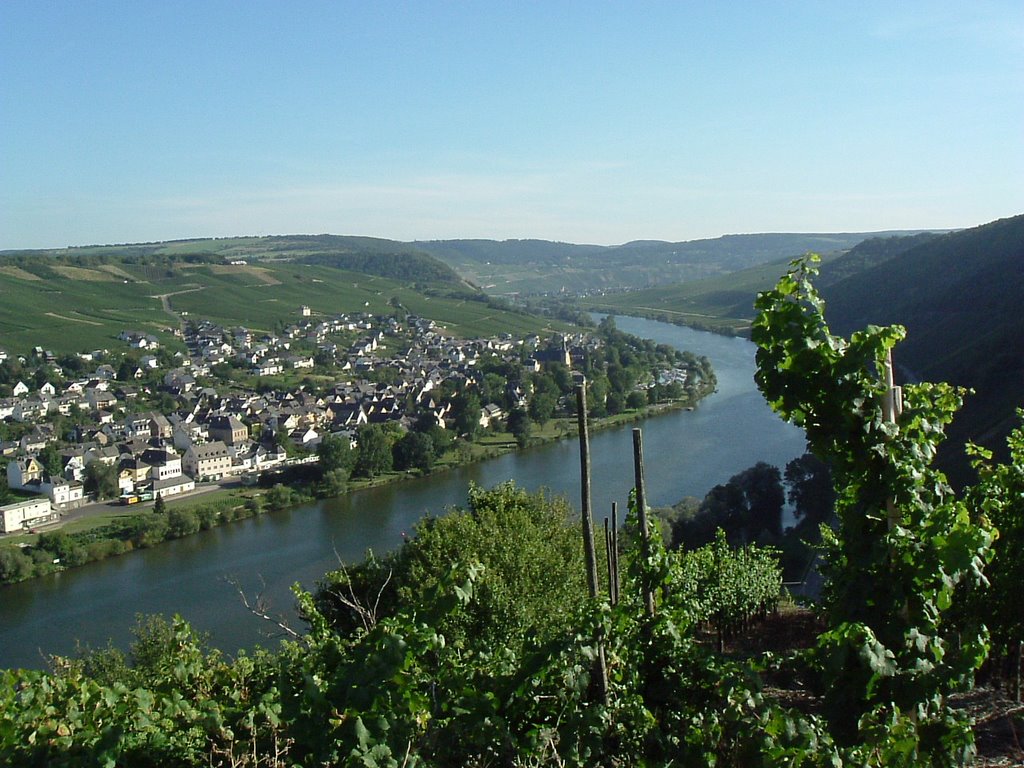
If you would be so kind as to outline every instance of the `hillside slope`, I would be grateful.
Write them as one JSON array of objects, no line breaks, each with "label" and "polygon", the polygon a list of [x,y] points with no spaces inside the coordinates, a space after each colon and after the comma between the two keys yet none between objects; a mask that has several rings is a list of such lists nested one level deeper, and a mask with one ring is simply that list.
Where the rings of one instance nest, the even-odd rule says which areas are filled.
[{"label": "hillside slope", "polygon": [[462,275],[494,294],[577,292],[643,288],[690,281],[725,274],[774,261],[793,258],[809,251],[823,252],[844,251],[874,235],[870,233],[834,233],[828,234],[766,233],[736,235],[682,242],[638,241],[616,246],[578,245],[537,240],[469,240],[421,241],[410,244],[446,262]]},{"label": "hillside slope", "polygon": [[941,380],[976,389],[950,431],[951,442],[961,444],[968,439],[999,449],[1015,420],[1014,409],[1024,406],[1024,269],[1024,214],[925,241],[875,265],[835,282],[824,281],[822,291],[827,303],[827,316],[835,329],[846,334],[869,323],[882,324],[899,323],[907,327],[908,338],[897,350],[897,363],[922,379]]},{"label": "hillside slope", "polygon": [[397,308],[435,320],[457,335],[537,332],[549,322],[499,305],[483,293],[464,284],[448,267],[427,254],[326,250],[320,242],[304,252],[261,250],[232,241],[222,257],[210,245],[185,243],[8,254],[0,256],[0,348],[21,355],[36,346],[61,354],[114,346],[121,330],[136,330],[154,334],[166,344],[180,344],[172,335],[179,323],[178,312],[265,332],[296,321],[300,306],[309,306],[314,314],[330,315],[346,312],[393,313]]}]

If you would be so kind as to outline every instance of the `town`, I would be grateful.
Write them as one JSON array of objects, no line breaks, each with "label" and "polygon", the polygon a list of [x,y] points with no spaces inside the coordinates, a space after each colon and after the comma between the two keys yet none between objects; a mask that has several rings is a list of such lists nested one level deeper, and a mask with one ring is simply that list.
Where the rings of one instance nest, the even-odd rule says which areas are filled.
[{"label": "town", "polygon": [[152,334],[126,329],[118,337],[126,349],[85,352],[60,358],[40,348],[16,360],[0,351],[0,370],[11,395],[0,400],[1,453],[7,460],[7,497],[0,509],[0,533],[24,532],[59,523],[63,515],[92,501],[119,498],[122,504],[168,499],[232,477],[254,485],[261,474],[292,465],[318,462],[317,451],[326,439],[343,446],[352,457],[345,470],[369,476],[393,466],[389,455],[383,463],[359,460],[359,451],[385,430],[396,459],[394,468],[429,470],[433,460],[458,439],[463,445],[481,431],[505,429],[523,444],[531,426],[574,410],[572,389],[585,375],[593,380],[591,411],[602,416],[667,400],[697,400],[714,378],[708,361],[617,332],[608,320],[594,332],[471,339],[453,337],[433,321],[400,312],[385,318],[364,313],[317,317],[303,305],[295,322],[264,334],[185,317],[175,333],[185,347],[172,353]]}]

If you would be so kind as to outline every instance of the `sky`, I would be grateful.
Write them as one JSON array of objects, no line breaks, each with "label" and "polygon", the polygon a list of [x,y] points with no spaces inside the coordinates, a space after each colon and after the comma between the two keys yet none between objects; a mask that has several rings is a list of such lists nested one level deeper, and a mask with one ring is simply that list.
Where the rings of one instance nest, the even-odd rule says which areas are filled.
[{"label": "sky", "polygon": [[638,239],[682,241],[733,233],[866,231],[968,227],[1024,212],[1024,4],[1021,0],[954,2],[688,2],[469,2],[130,0],[120,2],[0,0],[0,250],[206,237],[334,233],[399,239],[536,238],[613,245]]}]

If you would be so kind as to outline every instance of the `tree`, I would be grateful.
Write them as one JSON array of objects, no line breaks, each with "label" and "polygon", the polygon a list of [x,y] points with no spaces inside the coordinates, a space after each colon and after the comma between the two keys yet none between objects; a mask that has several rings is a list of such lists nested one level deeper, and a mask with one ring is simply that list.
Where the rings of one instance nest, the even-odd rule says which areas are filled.
[{"label": "tree", "polygon": [[327,435],[322,440],[317,450],[320,465],[325,473],[337,470],[345,470],[347,474],[352,469],[356,457],[349,440],[339,436]]},{"label": "tree", "polygon": [[785,483],[788,489],[788,499],[794,508],[794,514],[798,519],[802,518],[815,527],[826,521],[833,511],[836,499],[831,474],[826,464],[813,454],[807,453],[787,463],[785,470]]},{"label": "tree", "polygon": [[543,426],[554,414],[557,404],[557,399],[558,395],[554,392],[549,390],[535,391],[535,392],[529,403],[529,414],[534,421]]},{"label": "tree", "polygon": [[368,424],[360,427],[357,434],[357,444],[354,474],[372,479],[375,476],[388,471],[392,468],[392,457],[391,446],[386,434],[379,424]]},{"label": "tree", "polygon": [[481,402],[479,397],[474,391],[462,391],[453,398],[451,413],[457,433],[471,439],[476,436],[480,429]]},{"label": "tree", "polygon": [[273,486],[266,494],[267,506],[271,511],[282,511],[286,509],[294,503],[294,491],[286,485],[278,483]]},{"label": "tree", "polygon": [[345,494],[348,489],[348,471],[344,469],[334,469],[324,473],[322,478],[316,487],[316,495],[321,498],[334,498]]},{"label": "tree", "polygon": [[190,509],[176,508],[171,510],[167,513],[168,531],[167,536],[170,538],[182,538],[194,534],[200,530],[200,520],[194,511]]},{"label": "tree", "polygon": [[508,431],[512,434],[520,448],[524,447],[530,442],[531,424],[529,415],[525,409],[517,407],[513,409],[509,414],[507,422]]},{"label": "tree", "polygon": [[94,460],[85,466],[83,487],[85,492],[92,494],[98,499],[116,498],[119,493],[119,487],[116,467]]},{"label": "tree", "polygon": [[961,621],[962,625],[985,625],[991,633],[992,655],[1009,663],[1009,674],[1018,702],[1021,698],[1020,666],[1024,631],[1024,539],[1024,428],[1018,426],[1009,437],[1010,461],[1004,465],[991,465],[988,451],[976,447],[979,457],[976,463],[980,478],[978,485],[969,492],[976,518],[987,516],[1000,533],[993,545],[991,560],[984,569],[988,584],[981,590],[967,590],[966,622]]},{"label": "tree", "polygon": [[607,405],[608,401],[609,386],[607,378],[602,375],[596,375],[592,377],[588,377],[587,386],[587,408],[590,416],[598,417],[606,415],[608,411]]},{"label": "tree", "polygon": [[781,515],[785,499],[779,468],[759,461],[756,465],[742,472],[734,478],[742,492],[744,502],[742,514],[746,542],[752,542],[765,533],[777,539],[781,534]]},{"label": "tree", "polygon": [[470,487],[468,507],[437,518],[425,518],[399,551],[383,559],[372,558],[366,564],[329,574],[316,599],[339,627],[347,631],[361,625],[337,595],[348,595],[348,584],[371,605],[385,582],[378,618],[393,614],[403,605],[425,604],[447,577],[454,563],[476,561],[483,565],[471,604],[445,617],[439,629],[451,644],[464,644],[481,651],[514,650],[528,639],[540,643],[570,626],[574,612],[587,601],[583,550],[568,502],[528,492],[509,482],[488,490]]},{"label": "tree", "polygon": [[621,393],[613,389],[608,392],[606,399],[606,410],[609,415],[614,415],[620,413],[626,409],[626,399]]},{"label": "tree", "polygon": [[138,367],[138,361],[135,360],[129,357],[124,357],[120,363],[116,375],[117,380],[122,381],[129,381],[133,379],[134,374]]},{"label": "tree", "polygon": [[37,459],[42,463],[46,473],[52,477],[61,477],[64,469],[64,462],[59,450],[54,443],[48,443],[38,454]]},{"label": "tree", "polygon": [[0,547],[0,583],[11,583],[31,578],[34,572],[34,564],[32,559],[16,548],[10,547]]},{"label": "tree", "polygon": [[724,531],[730,543],[736,546],[747,544],[765,538],[776,540],[781,536],[781,513],[785,498],[778,468],[763,462],[732,476],[727,483],[714,486],[704,498],[695,514],[680,515],[673,522],[673,540],[690,550],[713,542],[718,528]]},{"label": "tree", "polygon": [[633,390],[628,394],[626,401],[626,406],[632,410],[638,410],[644,408],[648,403],[648,396],[644,391],[638,390]]},{"label": "tree", "polygon": [[402,471],[417,469],[424,473],[431,472],[435,458],[433,441],[430,436],[421,432],[410,431],[401,437],[395,444],[393,448],[393,460],[394,468]]},{"label": "tree", "polygon": [[157,514],[162,514],[166,513],[166,504],[161,493],[157,493],[156,498],[154,503],[153,512]]}]

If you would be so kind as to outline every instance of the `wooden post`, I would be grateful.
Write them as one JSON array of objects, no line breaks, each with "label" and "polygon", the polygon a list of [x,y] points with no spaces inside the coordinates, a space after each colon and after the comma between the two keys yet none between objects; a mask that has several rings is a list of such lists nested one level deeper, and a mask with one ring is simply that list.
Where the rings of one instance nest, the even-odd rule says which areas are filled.
[{"label": "wooden post", "polygon": [[593,534],[593,520],[591,504],[591,479],[590,458],[586,403],[586,381],[576,387],[581,465],[581,511],[585,560],[590,598],[596,598],[598,593],[598,583],[596,559]]},{"label": "wooden post", "polygon": [[615,604],[619,602],[620,590],[619,568],[618,555],[618,538],[617,515],[617,502],[612,502],[612,514],[611,545],[613,584],[615,600]]},{"label": "wooden post", "polygon": [[[642,556],[644,563],[643,573],[647,573],[649,569],[650,551],[650,537],[647,512],[642,441],[642,429],[634,428],[632,432],[633,438],[636,500],[641,542]],[[641,586],[646,613],[650,617],[655,616],[653,589],[646,575]]]},{"label": "wooden post", "polygon": [[[589,442],[589,432],[587,422],[586,393],[586,380],[576,387],[581,463],[581,511],[585,559],[590,597],[594,600],[598,594],[598,582],[591,502],[591,480]],[[603,640],[600,631],[597,638],[598,654],[595,673],[599,694],[603,702],[608,705],[608,685],[607,666]]]},{"label": "wooden post", "polygon": [[[887,350],[882,372],[885,389],[882,400],[883,418],[887,423],[896,424],[898,417],[902,411],[902,388],[894,385],[894,374],[891,350]],[[899,514],[893,498],[889,497],[887,501],[887,524],[890,531],[899,523]]]},{"label": "wooden post", "polygon": [[609,520],[606,516],[604,519],[604,535],[606,554],[606,566],[608,581],[608,597],[610,605],[615,605],[613,563],[610,526]]}]

